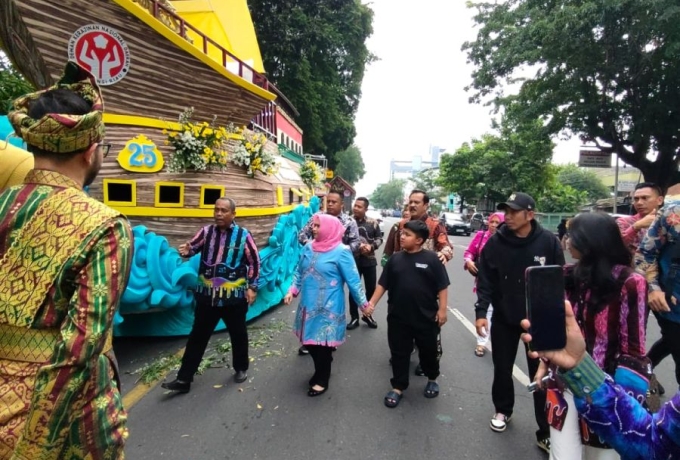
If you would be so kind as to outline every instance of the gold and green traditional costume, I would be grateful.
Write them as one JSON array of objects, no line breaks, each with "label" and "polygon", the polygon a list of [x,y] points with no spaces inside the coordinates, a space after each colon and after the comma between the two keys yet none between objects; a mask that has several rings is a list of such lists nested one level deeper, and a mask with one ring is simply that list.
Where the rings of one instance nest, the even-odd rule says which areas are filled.
[{"label": "gold and green traditional costume", "polygon": [[[117,369],[111,346],[113,319],[117,305],[126,285],[132,254],[132,233],[126,220],[115,211],[88,196],[74,180],[53,171],[31,170],[22,185],[9,188],[0,195],[0,460],[49,460],[66,459],[111,460],[123,458],[123,445],[127,436],[126,419],[116,375]],[[83,119],[50,115],[50,119],[32,120],[21,114],[21,104],[15,103],[15,113],[10,116],[16,130],[46,151],[56,153],[71,153],[100,140],[104,133],[100,115],[86,114]],[[97,86],[80,83],[97,97],[93,109],[102,110]],[[68,142],[60,142],[55,133],[61,130]]]}]

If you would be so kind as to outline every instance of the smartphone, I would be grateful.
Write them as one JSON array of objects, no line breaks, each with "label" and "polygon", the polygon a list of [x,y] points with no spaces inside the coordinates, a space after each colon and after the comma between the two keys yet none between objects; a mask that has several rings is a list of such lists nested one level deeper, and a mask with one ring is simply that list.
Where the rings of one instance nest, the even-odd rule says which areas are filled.
[{"label": "smartphone", "polygon": [[[533,382],[526,386],[528,392],[534,392],[538,390],[538,386],[536,382]],[[545,375],[541,380],[541,381],[543,385],[547,384],[550,379],[550,375]]]},{"label": "smartphone", "polygon": [[532,337],[529,347],[533,351],[559,350],[566,346],[566,340],[564,276],[562,267],[555,265],[550,266],[535,266],[527,268],[525,273],[526,283],[526,304],[527,316],[531,322],[530,333]]}]

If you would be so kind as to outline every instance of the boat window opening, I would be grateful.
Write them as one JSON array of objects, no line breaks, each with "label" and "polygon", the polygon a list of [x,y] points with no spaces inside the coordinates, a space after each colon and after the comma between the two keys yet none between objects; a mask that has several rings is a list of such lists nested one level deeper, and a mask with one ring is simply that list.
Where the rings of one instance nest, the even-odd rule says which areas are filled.
[{"label": "boat window opening", "polygon": [[295,195],[293,191],[291,190],[289,190],[289,205],[295,203]]},{"label": "boat window opening", "polygon": [[178,183],[156,183],[155,205],[158,207],[184,207],[184,184]]},{"label": "boat window opening", "polygon": [[216,201],[221,197],[225,195],[225,187],[217,185],[201,185],[200,192],[200,196],[198,206],[203,209],[210,209],[214,208]]},{"label": "boat window opening", "polygon": [[104,203],[109,204],[125,205],[136,206],[136,183],[133,181],[114,181],[104,179]]}]

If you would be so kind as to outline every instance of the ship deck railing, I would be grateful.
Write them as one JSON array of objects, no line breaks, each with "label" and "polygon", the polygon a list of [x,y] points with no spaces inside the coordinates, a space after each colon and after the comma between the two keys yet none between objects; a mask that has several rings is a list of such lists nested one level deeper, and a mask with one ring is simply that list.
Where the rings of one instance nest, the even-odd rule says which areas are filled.
[{"label": "ship deck railing", "polygon": [[[150,11],[154,17],[183,38],[193,43],[187,32],[192,31],[199,39],[199,44],[204,54],[209,55],[211,48],[217,49],[221,54],[222,66],[227,70],[263,89],[270,91],[270,84],[267,78],[247,64],[196,27],[178,15],[170,3],[166,0],[133,0]],[[274,140],[277,136],[276,119],[276,104],[272,101],[257,115],[251,121],[249,127],[254,130],[261,131]]]}]

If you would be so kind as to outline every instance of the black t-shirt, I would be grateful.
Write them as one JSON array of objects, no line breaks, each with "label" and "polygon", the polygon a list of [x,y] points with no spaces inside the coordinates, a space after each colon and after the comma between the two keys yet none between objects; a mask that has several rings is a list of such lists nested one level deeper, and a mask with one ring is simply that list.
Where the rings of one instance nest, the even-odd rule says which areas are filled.
[{"label": "black t-shirt", "polygon": [[427,250],[422,250],[415,253],[408,253],[404,251],[397,252],[390,257],[382,272],[379,283],[382,287],[388,291],[388,314],[410,322],[415,321],[434,320],[439,307],[438,300],[438,292],[450,286],[449,278],[445,267],[434,252]]}]

